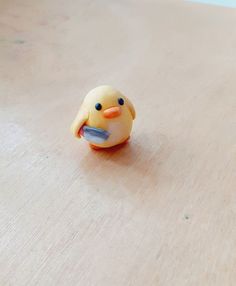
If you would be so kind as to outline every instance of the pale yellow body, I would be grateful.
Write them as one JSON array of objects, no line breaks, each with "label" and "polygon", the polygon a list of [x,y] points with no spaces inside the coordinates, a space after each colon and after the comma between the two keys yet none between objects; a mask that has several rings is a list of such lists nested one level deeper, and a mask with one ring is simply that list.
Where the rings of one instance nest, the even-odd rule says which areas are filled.
[{"label": "pale yellow body", "polygon": [[[109,86],[100,86],[90,91],[85,98],[79,111],[71,127],[71,131],[76,137],[80,138],[79,131],[83,125],[87,125],[91,127],[102,128],[110,133],[108,140],[100,144],[95,143],[91,142],[94,146],[105,148],[114,146],[122,143],[128,139],[130,135],[133,121],[135,117],[135,111],[134,107],[130,101],[122,94],[118,91]],[[109,110],[114,107],[119,108],[120,114],[114,117],[108,118],[104,117],[104,112]],[[101,103],[102,109],[100,110],[96,110],[95,106],[97,103]],[[124,104],[120,105],[118,101],[119,97],[124,100]]]}]

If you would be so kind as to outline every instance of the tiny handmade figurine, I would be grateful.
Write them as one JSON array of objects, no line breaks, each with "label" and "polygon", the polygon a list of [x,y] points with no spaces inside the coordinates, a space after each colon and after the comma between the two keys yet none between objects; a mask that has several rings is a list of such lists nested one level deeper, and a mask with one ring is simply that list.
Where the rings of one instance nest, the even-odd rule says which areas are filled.
[{"label": "tiny handmade figurine", "polygon": [[135,118],[135,109],[131,102],[121,93],[110,86],[99,86],[88,93],[85,98],[71,127],[71,130],[75,137],[79,138],[84,137],[90,144],[91,148],[95,149],[106,148],[121,144],[129,140],[133,121]]}]

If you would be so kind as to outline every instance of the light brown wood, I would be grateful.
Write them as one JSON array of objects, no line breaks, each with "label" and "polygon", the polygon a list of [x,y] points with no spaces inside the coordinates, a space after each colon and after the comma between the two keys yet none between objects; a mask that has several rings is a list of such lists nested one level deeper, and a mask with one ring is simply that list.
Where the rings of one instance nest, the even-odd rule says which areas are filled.
[{"label": "light brown wood", "polygon": [[[103,1],[50,0],[34,1],[1,0],[0,5],[0,91],[1,97],[0,130],[1,134],[0,245],[0,286],[51,285],[109,286],[194,285],[236,285],[236,122],[236,10],[179,1]],[[86,92],[100,84],[109,84],[119,89],[133,101],[137,114],[130,143],[121,148],[108,151],[91,151],[84,140],[75,140],[68,130]]]}]

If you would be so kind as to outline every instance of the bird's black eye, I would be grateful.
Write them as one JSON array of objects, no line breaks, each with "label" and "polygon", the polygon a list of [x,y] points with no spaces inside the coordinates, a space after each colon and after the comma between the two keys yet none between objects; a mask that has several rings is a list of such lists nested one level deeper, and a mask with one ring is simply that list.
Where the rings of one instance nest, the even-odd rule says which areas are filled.
[{"label": "bird's black eye", "polygon": [[120,98],[119,97],[118,102],[120,105],[124,105],[124,99],[123,98]]},{"label": "bird's black eye", "polygon": [[102,109],[102,105],[100,103],[96,103],[95,108],[95,109],[99,111],[100,110]]}]

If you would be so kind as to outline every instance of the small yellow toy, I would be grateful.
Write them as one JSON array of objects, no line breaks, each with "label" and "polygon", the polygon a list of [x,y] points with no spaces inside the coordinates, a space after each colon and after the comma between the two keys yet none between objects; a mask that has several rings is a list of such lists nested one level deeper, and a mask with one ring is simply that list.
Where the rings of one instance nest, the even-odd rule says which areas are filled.
[{"label": "small yellow toy", "polygon": [[106,148],[121,144],[129,140],[133,121],[135,118],[135,109],[131,102],[117,90],[116,90],[110,86],[103,85],[105,86],[100,86],[90,91],[86,96],[82,104],[74,121],[71,126],[71,130],[75,137],[80,138],[82,136],[89,142],[91,147],[94,149]]}]

